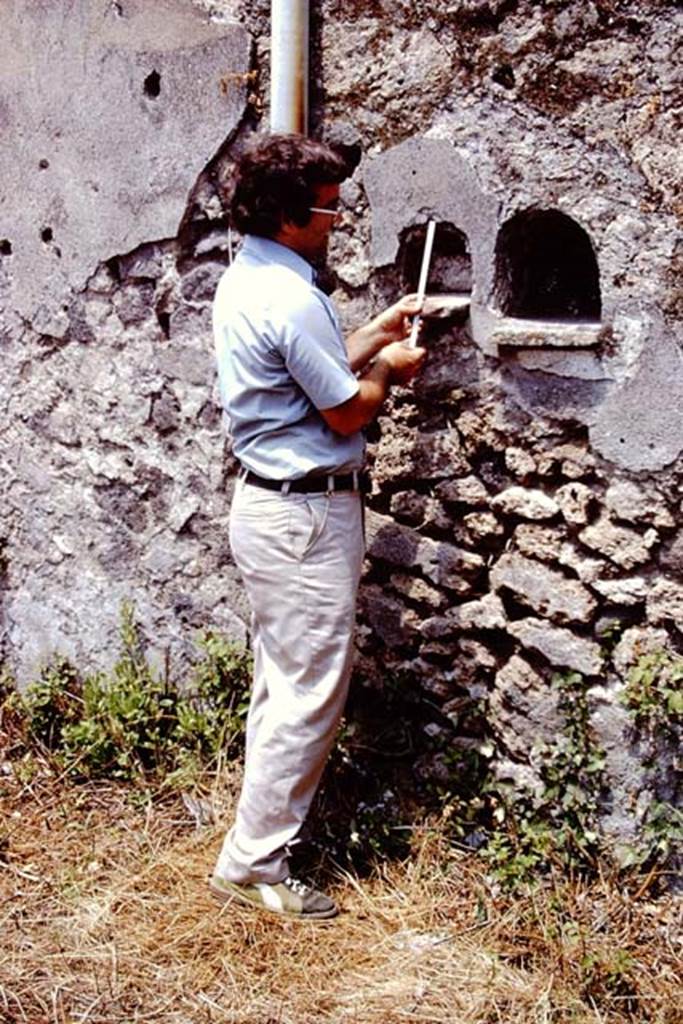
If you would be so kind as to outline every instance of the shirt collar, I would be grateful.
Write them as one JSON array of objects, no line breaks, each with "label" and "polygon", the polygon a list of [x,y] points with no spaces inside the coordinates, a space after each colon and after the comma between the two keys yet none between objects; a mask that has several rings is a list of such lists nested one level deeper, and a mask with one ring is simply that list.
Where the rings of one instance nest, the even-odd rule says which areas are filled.
[{"label": "shirt collar", "polygon": [[241,251],[247,255],[260,261],[271,263],[277,263],[287,267],[303,278],[308,283],[312,285],[315,281],[315,273],[313,267],[301,256],[293,250],[271,239],[260,236],[246,235],[244,239]]}]

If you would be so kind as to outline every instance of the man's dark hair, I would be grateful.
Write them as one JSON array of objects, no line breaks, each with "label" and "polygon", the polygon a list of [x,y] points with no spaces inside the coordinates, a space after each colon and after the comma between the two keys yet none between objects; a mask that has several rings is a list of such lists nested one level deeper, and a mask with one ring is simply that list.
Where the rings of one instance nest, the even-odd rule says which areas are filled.
[{"label": "man's dark hair", "polygon": [[249,233],[265,237],[273,237],[279,230],[284,220],[289,220],[302,228],[311,218],[310,208],[316,204],[316,188],[326,184],[339,184],[348,177],[350,168],[342,156],[326,144],[295,134],[272,134],[251,144],[239,160],[232,173],[228,188],[232,225],[243,234]]}]

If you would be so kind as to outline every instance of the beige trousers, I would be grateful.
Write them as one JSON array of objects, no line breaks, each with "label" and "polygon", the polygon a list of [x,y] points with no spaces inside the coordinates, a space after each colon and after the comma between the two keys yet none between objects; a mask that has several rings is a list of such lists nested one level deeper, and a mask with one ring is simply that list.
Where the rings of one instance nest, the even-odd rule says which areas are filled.
[{"label": "beige trousers", "polygon": [[306,818],[337,730],[346,698],[351,666],[356,597],[364,551],[361,498],[356,492],[284,495],[238,481],[231,511],[230,539],[233,555],[242,575],[252,609],[254,680],[247,725],[244,781],[233,826],[226,836],[215,872],[232,882],[279,882],[289,874],[285,847],[295,838]]}]

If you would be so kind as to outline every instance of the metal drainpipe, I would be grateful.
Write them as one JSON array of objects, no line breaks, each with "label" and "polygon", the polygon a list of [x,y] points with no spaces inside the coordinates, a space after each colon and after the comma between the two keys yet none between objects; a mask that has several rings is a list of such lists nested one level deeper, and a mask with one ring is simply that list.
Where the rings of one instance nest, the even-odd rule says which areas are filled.
[{"label": "metal drainpipe", "polygon": [[271,113],[270,117],[271,131],[307,134],[308,126],[309,24],[309,0],[272,0],[271,7]]}]

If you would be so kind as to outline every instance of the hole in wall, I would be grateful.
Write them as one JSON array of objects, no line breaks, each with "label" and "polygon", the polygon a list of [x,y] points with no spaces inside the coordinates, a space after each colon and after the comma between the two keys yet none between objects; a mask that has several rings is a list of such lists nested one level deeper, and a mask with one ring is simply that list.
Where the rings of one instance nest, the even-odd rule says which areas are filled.
[{"label": "hole in wall", "polygon": [[39,162],[38,167],[42,170],[48,169],[50,165],[48,160],[46,158],[42,158]]},{"label": "hole in wall", "polygon": [[12,254],[12,245],[9,239],[0,239],[0,256],[8,256]]},{"label": "hole in wall", "polygon": [[[467,236],[450,222],[437,222],[427,286],[427,292],[431,294],[459,293],[470,294],[472,289],[472,269]],[[403,288],[407,291],[417,291],[427,229],[426,223],[418,226],[408,228],[401,236],[399,251],[399,264]]]},{"label": "hole in wall", "polygon": [[589,236],[572,218],[558,211],[533,209],[517,213],[505,223],[499,232],[495,253],[495,297],[501,312],[510,317],[546,320],[580,320],[595,321],[600,319],[601,308],[598,265]]},{"label": "hole in wall", "polygon": [[53,238],[53,232],[50,227],[46,227],[41,230],[41,238],[44,243],[48,243],[52,242]]},{"label": "hole in wall", "polygon": [[170,322],[171,320],[169,312],[157,310],[156,313],[156,318],[163,335],[166,339],[170,338]]},{"label": "hole in wall", "polygon": [[152,98],[157,98],[160,94],[160,88],[161,78],[159,74],[155,69],[144,79],[144,91],[146,95]]},{"label": "hole in wall", "polygon": [[501,64],[494,69],[491,76],[493,81],[507,89],[512,89],[515,85],[515,78],[513,68],[508,64]]},{"label": "hole in wall", "polygon": [[118,259],[117,257],[113,257],[106,261],[105,260],[105,265],[113,280],[117,283],[121,283],[121,273]]}]

